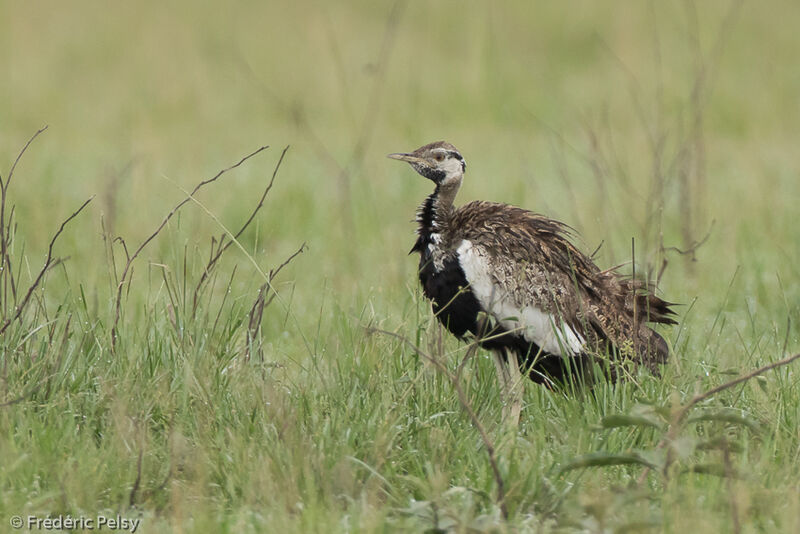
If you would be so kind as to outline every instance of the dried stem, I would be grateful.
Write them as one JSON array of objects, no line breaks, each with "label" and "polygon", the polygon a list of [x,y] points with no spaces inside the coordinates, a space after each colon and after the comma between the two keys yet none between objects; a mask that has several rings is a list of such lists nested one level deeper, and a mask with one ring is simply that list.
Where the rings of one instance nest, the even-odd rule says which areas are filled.
[{"label": "dried stem", "polygon": [[0,269],[2,269],[2,297],[0,304],[4,320],[8,302],[8,285],[10,284],[15,305],[17,301],[16,289],[13,276],[13,270],[8,249],[11,238],[11,223],[14,213],[13,205],[7,221],[6,218],[7,196],[8,189],[12,180],[16,167],[28,148],[40,134],[47,130],[48,126],[44,126],[31,136],[18,154],[5,181],[0,175]]},{"label": "dried stem", "polygon": [[272,293],[269,299],[265,302],[265,307],[269,305],[276,296],[278,292],[272,287],[272,282],[279,272],[285,267],[297,256],[305,251],[307,243],[303,242],[297,251],[292,254],[282,263],[276,268],[270,270],[268,274],[268,281],[267,283],[268,287],[272,288]]},{"label": "dried stem", "polygon": [[[249,360],[251,355],[251,349],[261,324],[264,309],[269,306],[278,293],[273,289],[272,282],[279,272],[293,260],[297,256],[305,250],[306,245],[304,242],[297,251],[293,253],[282,263],[276,268],[270,270],[268,274],[268,280],[259,288],[258,295],[249,313],[248,328],[248,334],[246,352],[246,360]],[[265,296],[270,290],[272,290],[269,299]],[[259,345],[258,354],[261,355],[261,348]]]},{"label": "dried stem", "polygon": [[703,393],[695,395],[676,415],[673,419],[673,424],[681,422],[692,408],[699,403],[711,397],[720,392],[752,379],[770,370],[785,366],[800,358],[800,352],[791,356],[756,369],[744,375],[715,387]]},{"label": "dried stem", "polygon": [[134,508],[136,500],[136,495],[139,489],[141,483],[142,473],[143,454],[144,450],[144,443],[139,452],[137,462],[137,474],[129,496],[129,507]]},{"label": "dried stem", "polygon": [[[460,404],[469,417],[473,425],[479,433],[487,452],[490,464],[497,487],[497,497],[496,501],[499,506],[504,519],[508,519],[508,511],[506,500],[505,484],[500,471],[496,456],[496,449],[487,432],[474,411],[460,383],[459,376],[453,373],[437,358],[425,352],[404,336],[390,331],[372,327],[368,327],[368,332],[383,334],[397,339],[411,347],[417,354],[434,365],[436,369],[448,378],[456,391]],[[477,340],[467,353],[465,360],[469,358],[477,347]]]},{"label": "dried stem", "polygon": [[[246,344],[245,353],[245,361],[249,361],[251,356],[253,346],[259,330],[265,306],[265,294],[268,289],[268,284],[264,283],[259,287],[258,294],[253,305],[250,310],[248,317],[248,323]],[[257,348],[257,355],[261,358],[262,354],[261,347]]]},{"label": "dried stem", "polygon": [[734,480],[736,476],[733,467],[730,455],[730,449],[727,444],[726,444],[723,450],[723,460],[726,482],[726,486],[729,496],[729,507],[731,515],[732,526],[734,534],[741,534],[741,524],[739,510],[734,487]]},{"label": "dried stem", "polygon": [[[657,445],[655,449],[660,449],[676,439],[690,410],[698,404],[717,394],[718,393],[750,380],[768,371],[788,365],[800,358],[800,352],[788,357],[761,367],[699,394],[695,395],[692,399],[673,414],[667,434]],[[668,451],[664,466],[664,473],[667,473],[673,461],[673,457],[670,451]],[[638,480],[639,484],[643,483],[651,469],[647,467],[640,476]]]},{"label": "dried stem", "polygon": [[53,258],[52,254],[55,243],[67,224],[73,219],[93,200],[94,196],[88,199],[75,211],[66,219],[62,222],[58,230],[52,238],[49,244],[47,256],[44,264],[34,281],[29,288],[19,305],[16,306],[16,311],[12,317],[6,319],[0,327],[0,336],[4,333],[13,321],[14,321],[22,314],[31,298],[32,294],[39,285],[42,279],[53,263]]},{"label": "dried stem", "polygon": [[247,229],[263,206],[267,196],[272,188],[276,177],[289,146],[287,146],[282,152],[276,165],[269,182],[265,188],[259,201],[251,212],[249,217],[236,233],[226,241],[226,234],[222,234],[215,250],[213,238],[211,255],[202,275],[195,288],[193,295],[192,316],[195,316],[199,301],[199,295],[200,291],[223,254],[244,232]]},{"label": "dried stem", "polygon": [[45,384],[44,382],[40,382],[24,394],[9,401],[4,402],[0,404],[0,408],[14,405],[26,400],[33,395],[42,388]]},{"label": "dried stem", "polygon": [[112,345],[112,351],[116,344],[118,323],[120,318],[121,310],[122,292],[126,282],[129,282],[129,275],[134,261],[142,251],[162,230],[179,209],[192,200],[194,195],[202,188],[207,185],[216,181],[225,174],[241,165],[251,158],[255,156],[268,148],[268,146],[262,146],[253,152],[245,156],[236,163],[220,171],[210,179],[204,180],[197,184],[193,190],[167,214],[155,231],[150,234],[128,258],[117,286],[117,291],[115,303],[115,313],[111,331]]},{"label": "dried stem", "polygon": [[6,190],[10,183],[17,165],[28,148],[37,137],[42,133],[48,129],[48,126],[44,126],[44,127],[38,130],[26,143],[19,153],[15,161],[10,170],[8,177],[5,182],[4,182],[0,176],[0,188]]}]

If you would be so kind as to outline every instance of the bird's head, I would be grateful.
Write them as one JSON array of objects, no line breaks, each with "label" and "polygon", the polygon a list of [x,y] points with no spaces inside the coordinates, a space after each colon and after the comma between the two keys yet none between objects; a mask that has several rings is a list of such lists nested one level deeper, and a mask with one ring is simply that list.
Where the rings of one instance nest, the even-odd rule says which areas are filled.
[{"label": "bird's head", "polygon": [[394,153],[387,155],[390,158],[408,162],[419,174],[431,180],[439,186],[456,185],[461,183],[466,166],[464,159],[456,148],[451,144],[444,141],[440,141],[425,145],[410,153]]}]

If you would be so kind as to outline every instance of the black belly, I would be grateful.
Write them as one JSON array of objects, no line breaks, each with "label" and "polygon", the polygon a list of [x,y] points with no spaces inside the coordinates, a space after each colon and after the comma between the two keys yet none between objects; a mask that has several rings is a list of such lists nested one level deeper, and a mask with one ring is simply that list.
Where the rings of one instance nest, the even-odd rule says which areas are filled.
[{"label": "black belly", "polygon": [[437,271],[428,254],[423,254],[420,262],[419,277],[425,296],[432,301],[433,310],[440,322],[452,333],[461,339],[469,332],[477,335],[477,327],[478,316],[481,309],[480,304],[470,289],[463,271],[455,258],[446,260],[442,269]]},{"label": "black belly", "polygon": [[531,380],[540,383],[550,380],[562,383],[570,372],[568,368],[582,363],[582,357],[567,364],[561,356],[540,352],[539,346],[524,339],[521,335],[509,332],[495,322],[487,323],[481,321],[481,305],[469,287],[466,277],[456,258],[446,259],[441,270],[436,269],[429,254],[423,253],[420,260],[419,277],[425,295],[432,303],[433,310],[437,318],[451,333],[460,338],[464,338],[469,332],[479,339],[485,339],[479,343],[484,349],[501,351],[504,357],[509,349],[517,354],[521,369],[527,372]]}]

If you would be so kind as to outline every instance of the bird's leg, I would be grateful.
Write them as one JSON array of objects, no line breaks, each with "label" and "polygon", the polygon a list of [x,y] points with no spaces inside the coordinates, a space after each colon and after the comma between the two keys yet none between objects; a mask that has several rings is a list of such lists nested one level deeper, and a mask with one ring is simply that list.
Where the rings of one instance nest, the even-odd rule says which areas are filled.
[{"label": "bird's leg", "polygon": [[506,367],[506,363],[503,356],[503,352],[499,350],[495,351],[492,351],[493,359],[495,366],[499,383],[504,393],[507,383],[508,373]]},{"label": "bird's leg", "polygon": [[504,358],[504,353],[501,349],[492,352],[497,374],[501,389],[501,399],[503,404],[502,411],[502,418],[504,422],[513,427],[517,427],[519,423],[520,415],[522,404],[522,381],[516,354],[512,351],[504,352],[508,359]]},{"label": "bird's leg", "polygon": [[507,353],[507,363],[509,383],[508,401],[510,405],[509,422],[515,426],[519,426],[520,417],[523,401],[523,377],[520,368],[517,355],[514,351],[509,350]]}]

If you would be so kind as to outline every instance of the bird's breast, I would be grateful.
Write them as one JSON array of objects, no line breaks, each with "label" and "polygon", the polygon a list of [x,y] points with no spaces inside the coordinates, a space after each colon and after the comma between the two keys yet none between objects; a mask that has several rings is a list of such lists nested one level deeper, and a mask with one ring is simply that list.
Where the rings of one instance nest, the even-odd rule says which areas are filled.
[{"label": "bird's breast", "polygon": [[478,314],[480,310],[479,304],[469,287],[464,272],[453,254],[448,254],[435,245],[420,251],[420,258],[419,279],[425,296],[432,302],[434,312],[440,322],[454,334],[459,337],[463,337],[468,331],[475,331]]}]

